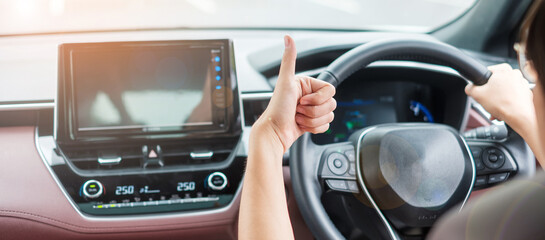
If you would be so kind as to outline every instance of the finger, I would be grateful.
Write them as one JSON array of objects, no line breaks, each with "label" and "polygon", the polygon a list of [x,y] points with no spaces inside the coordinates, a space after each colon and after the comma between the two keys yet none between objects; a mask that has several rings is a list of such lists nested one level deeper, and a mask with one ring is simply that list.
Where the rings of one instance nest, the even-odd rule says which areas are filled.
[{"label": "finger", "polygon": [[494,116],[491,116],[489,119],[492,121],[496,120],[499,121],[503,121],[499,118]]},{"label": "finger", "polygon": [[318,105],[322,104],[327,101],[335,95],[335,88],[330,84],[326,82],[313,78],[308,78],[310,82],[312,93],[306,95],[301,98],[300,103],[303,105]]},{"label": "finger", "polygon": [[323,116],[316,118],[307,117],[307,116],[300,114],[296,114],[295,119],[298,125],[302,127],[310,128],[314,128],[331,122],[334,118],[334,114],[335,113],[331,112]]},{"label": "finger", "polygon": [[333,98],[329,98],[326,102],[320,105],[298,105],[297,108],[297,112],[309,117],[315,118],[323,116],[335,110],[336,106],[336,100]]},{"label": "finger", "polygon": [[490,66],[488,68],[491,72],[506,71],[512,70],[512,66],[506,63],[503,63],[501,64]]},{"label": "finger", "polygon": [[465,93],[469,96],[471,96],[474,90],[474,86],[475,87],[472,83],[469,83],[465,88]]},{"label": "finger", "polygon": [[315,134],[323,133],[329,129],[330,125],[329,123],[328,123],[315,128],[308,128],[299,126],[301,130]]},{"label": "finger", "polygon": [[295,74],[295,66],[297,54],[294,41],[293,40],[290,36],[286,35],[284,38],[285,48],[280,68],[278,81],[291,80],[292,80]]}]

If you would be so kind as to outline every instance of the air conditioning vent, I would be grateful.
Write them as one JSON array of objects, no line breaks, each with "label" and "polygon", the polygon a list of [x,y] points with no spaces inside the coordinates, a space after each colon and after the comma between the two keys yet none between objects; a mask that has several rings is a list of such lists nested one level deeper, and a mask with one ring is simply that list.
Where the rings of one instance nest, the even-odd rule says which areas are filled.
[{"label": "air conditioning vent", "polygon": [[[252,97],[244,98],[243,99],[243,105],[245,124],[247,126],[252,126],[255,122],[262,114],[265,110],[270,100],[270,95],[262,94],[264,95],[256,94],[247,94],[247,96],[251,96]],[[255,95],[257,96],[252,96],[250,95]]]},{"label": "air conditioning vent", "polygon": [[[144,154],[144,146],[136,147],[123,147],[94,149],[76,150],[62,150],[67,159],[72,165],[81,170],[100,170],[104,171],[115,170],[141,170],[145,168],[152,168],[185,167],[211,163],[215,163],[224,161],[228,159],[233,150],[222,149],[220,145],[211,150],[189,150],[183,146],[177,145],[146,145],[146,154]],[[148,160],[153,160],[154,164],[149,164]]]}]

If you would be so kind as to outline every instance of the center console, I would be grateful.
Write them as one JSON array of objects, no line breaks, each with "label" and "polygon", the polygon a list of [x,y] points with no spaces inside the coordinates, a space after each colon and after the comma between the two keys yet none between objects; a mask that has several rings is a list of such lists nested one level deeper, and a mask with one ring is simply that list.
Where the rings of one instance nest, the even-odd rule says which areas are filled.
[{"label": "center console", "polygon": [[239,93],[236,78],[231,40],[192,40],[180,41],[86,43],[62,44],[59,49],[59,77],[55,113],[54,128],[50,131],[39,129],[37,135],[37,145],[43,159],[56,181],[77,211],[87,216],[105,216],[212,210],[224,208],[231,203],[240,188],[245,160],[245,156],[237,156],[242,132]]}]

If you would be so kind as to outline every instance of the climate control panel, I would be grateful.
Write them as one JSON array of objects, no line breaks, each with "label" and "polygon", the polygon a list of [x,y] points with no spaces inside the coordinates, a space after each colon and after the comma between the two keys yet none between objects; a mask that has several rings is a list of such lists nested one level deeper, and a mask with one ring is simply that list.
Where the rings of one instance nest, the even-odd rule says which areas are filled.
[{"label": "climate control panel", "polygon": [[66,164],[51,167],[57,175],[65,190],[82,213],[100,216],[142,214],[183,211],[201,210],[221,208],[228,205],[233,199],[242,179],[245,157],[234,157],[230,165],[224,168],[200,170],[176,169],[169,171],[162,169],[161,171],[118,175],[98,175],[87,177],[81,174],[77,174]]}]

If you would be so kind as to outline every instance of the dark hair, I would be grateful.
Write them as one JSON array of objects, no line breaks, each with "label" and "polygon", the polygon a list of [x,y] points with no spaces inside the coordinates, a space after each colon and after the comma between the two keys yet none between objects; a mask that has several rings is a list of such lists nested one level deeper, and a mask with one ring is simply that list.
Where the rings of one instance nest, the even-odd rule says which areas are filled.
[{"label": "dark hair", "polygon": [[536,81],[541,81],[542,86],[545,86],[545,5],[543,0],[535,0],[530,7],[521,27],[520,36],[521,43],[526,44],[526,55],[529,61],[531,61],[534,68],[537,73],[537,77]]}]

